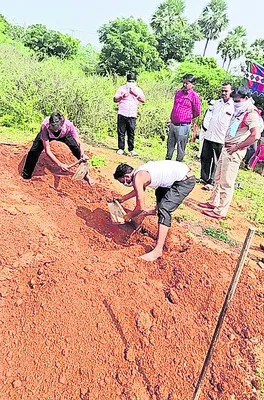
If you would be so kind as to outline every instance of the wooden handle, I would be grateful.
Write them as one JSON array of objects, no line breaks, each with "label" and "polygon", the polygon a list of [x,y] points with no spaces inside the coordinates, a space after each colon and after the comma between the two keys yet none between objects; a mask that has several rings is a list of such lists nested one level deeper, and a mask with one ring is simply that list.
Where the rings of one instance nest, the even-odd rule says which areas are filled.
[{"label": "wooden handle", "polygon": [[113,198],[113,203],[115,203],[118,207],[120,211],[123,216],[127,214],[126,213],[121,205],[118,200],[114,199]]},{"label": "wooden handle", "polygon": [[81,159],[75,162],[76,163],[70,164],[67,168],[69,169],[75,166],[80,164],[83,160]]}]

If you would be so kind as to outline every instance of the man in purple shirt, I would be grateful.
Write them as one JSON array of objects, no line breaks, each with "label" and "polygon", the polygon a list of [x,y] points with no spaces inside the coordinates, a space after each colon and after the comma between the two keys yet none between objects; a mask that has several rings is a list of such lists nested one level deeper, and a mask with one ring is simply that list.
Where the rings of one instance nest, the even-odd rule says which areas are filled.
[{"label": "man in purple shirt", "polygon": [[133,72],[127,74],[127,83],[118,88],[115,94],[114,99],[115,102],[118,103],[118,118],[117,122],[118,142],[118,149],[117,154],[121,155],[124,154],[125,144],[125,135],[127,131],[128,150],[131,156],[137,156],[137,154],[134,150],[134,134],[136,126],[137,113],[138,105],[145,102],[145,97],[143,91],[137,86],[136,81],[136,74]]},{"label": "man in purple shirt", "polygon": [[176,161],[182,161],[185,155],[185,148],[187,143],[192,120],[200,115],[201,109],[201,102],[198,94],[192,89],[195,82],[195,77],[191,74],[187,74],[183,76],[183,85],[181,89],[176,91],[174,99],[174,103],[170,118],[171,122],[168,135],[167,150],[166,160],[171,160],[176,146],[177,144],[177,152]]},{"label": "man in purple shirt", "polygon": [[[25,179],[31,179],[32,175],[41,153],[44,150],[47,155],[62,171],[68,171],[67,165],[59,161],[50,149],[50,142],[54,140],[65,143],[70,149],[73,155],[78,159],[88,160],[88,158],[85,154],[83,144],[73,123],[68,120],[60,113],[55,112],[49,117],[45,118],[41,125],[40,131],[33,142],[33,144],[26,158],[22,172],[22,177]],[[93,179],[87,174],[84,179],[87,180],[89,184],[93,184]]]}]

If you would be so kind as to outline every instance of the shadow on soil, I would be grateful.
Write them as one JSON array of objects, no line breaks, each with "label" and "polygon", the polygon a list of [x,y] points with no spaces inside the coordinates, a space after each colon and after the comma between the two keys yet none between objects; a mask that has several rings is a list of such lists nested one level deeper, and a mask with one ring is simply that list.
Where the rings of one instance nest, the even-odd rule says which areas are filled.
[{"label": "shadow on soil", "polygon": [[100,234],[108,238],[110,238],[117,244],[124,245],[131,234],[134,230],[133,227],[127,224],[123,225],[113,223],[110,218],[109,212],[101,208],[96,208],[93,212],[87,208],[83,206],[78,206],[76,211],[76,215],[81,218],[85,221],[86,225],[93,229]]}]

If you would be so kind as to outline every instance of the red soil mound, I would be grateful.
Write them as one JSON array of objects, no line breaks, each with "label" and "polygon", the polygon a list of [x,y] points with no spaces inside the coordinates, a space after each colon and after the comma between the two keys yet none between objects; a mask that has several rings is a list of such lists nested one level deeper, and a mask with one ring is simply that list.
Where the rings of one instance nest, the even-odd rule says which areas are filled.
[{"label": "red soil mound", "polygon": [[[84,181],[72,182],[70,174],[61,174],[45,156],[41,157],[33,179],[25,182],[19,175],[27,147],[2,146],[0,148],[0,203],[1,207],[0,270],[1,344],[0,399],[57,399],[108,400],[113,399],[150,400],[182,400],[191,399],[236,262],[237,257],[211,248],[190,238],[184,229],[174,223],[164,256],[153,263],[146,263],[136,257],[153,246],[156,233],[156,217],[150,217],[144,221],[142,229],[135,234],[132,226],[113,226],[107,208],[107,199],[117,194],[111,187],[112,182],[93,170],[97,183],[92,189]],[[234,300],[229,312],[200,399],[257,399],[260,385],[255,373],[259,367],[264,324],[263,305],[263,278],[257,265],[246,265]],[[64,153],[59,159],[69,164],[75,160],[64,146],[57,143],[53,146],[55,152]]]}]

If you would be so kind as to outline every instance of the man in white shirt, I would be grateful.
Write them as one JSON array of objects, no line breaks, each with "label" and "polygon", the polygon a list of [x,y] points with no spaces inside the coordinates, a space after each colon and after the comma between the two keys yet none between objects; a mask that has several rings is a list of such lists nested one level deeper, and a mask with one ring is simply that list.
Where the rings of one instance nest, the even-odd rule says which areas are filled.
[{"label": "man in white shirt", "polygon": [[208,129],[205,133],[203,146],[201,156],[201,180],[207,185],[203,188],[207,190],[212,190],[215,182],[215,174],[219,158],[225,141],[225,137],[232,117],[234,113],[234,103],[231,94],[233,90],[231,83],[224,83],[222,86],[222,98],[216,101],[213,106],[212,113]]},{"label": "man in white shirt", "polygon": [[169,160],[151,161],[141,166],[136,170],[126,164],[120,164],[117,168],[114,174],[114,178],[124,185],[133,187],[133,190],[118,200],[122,203],[136,196],[136,204],[135,209],[125,215],[125,221],[128,222],[133,218],[142,213],[145,215],[155,214],[155,210],[149,210],[145,208],[144,197],[146,187],[156,187],[155,193],[156,197],[158,214],[158,236],[156,246],[152,251],[141,256],[144,261],[154,261],[162,255],[163,249],[169,228],[171,225],[171,213],[178,208],[178,207],[193,189],[195,185],[195,178],[194,174],[187,165],[181,162]]},{"label": "man in white shirt", "polygon": [[215,104],[215,100],[212,99],[209,103],[208,109],[207,110],[204,115],[201,128],[199,134],[199,150],[198,157],[201,158],[202,151],[204,139],[205,134],[208,129],[209,125],[212,115],[213,105]]}]

